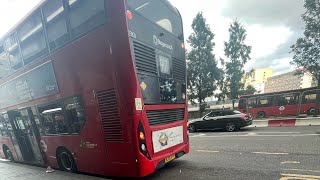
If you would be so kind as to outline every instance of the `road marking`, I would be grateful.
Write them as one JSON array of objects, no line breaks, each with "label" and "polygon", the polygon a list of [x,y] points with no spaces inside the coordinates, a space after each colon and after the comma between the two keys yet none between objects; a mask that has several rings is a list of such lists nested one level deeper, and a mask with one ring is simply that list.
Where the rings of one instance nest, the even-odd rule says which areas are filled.
[{"label": "road marking", "polygon": [[198,134],[190,136],[188,137],[196,137],[205,136],[207,134],[201,134],[203,133],[199,134]]},{"label": "road marking", "polygon": [[218,153],[220,151],[216,151],[204,150],[197,150],[195,151],[200,152],[213,153]]},{"label": "road marking", "polygon": [[287,155],[290,153],[281,153],[267,152],[251,152],[254,154],[259,154],[272,155]]},{"label": "road marking", "polygon": [[246,135],[251,136],[257,135],[257,133],[249,133]]},{"label": "road marking", "polygon": [[311,170],[297,169],[284,169],[282,170],[289,171],[295,171],[308,172],[320,173],[320,170]]},{"label": "road marking", "polygon": [[301,134],[301,132],[265,132],[261,131],[258,133],[264,134],[262,133],[271,134]]},{"label": "road marking", "polygon": [[320,179],[320,176],[307,175],[297,174],[281,174],[282,176],[286,176],[280,179],[281,180],[294,179],[292,178],[296,179],[299,178],[299,179],[303,178],[304,179],[311,179],[313,180]]},{"label": "road marking", "polygon": [[287,134],[271,135],[258,135],[260,134],[255,135],[251,135],[245,134],[247,135],[231,135],[215,136],[204,136],[206,135],[198,136],[200,135],[191,136],[189,137],[202,138],[215,138],[232,137],[295,137],[312,136],[319,136],[319,134]]},{"label": "road marking", "polygon": [[296,161],[283,161],[285,162],[281,162],[281,164],[300,164],[300,162]]}]

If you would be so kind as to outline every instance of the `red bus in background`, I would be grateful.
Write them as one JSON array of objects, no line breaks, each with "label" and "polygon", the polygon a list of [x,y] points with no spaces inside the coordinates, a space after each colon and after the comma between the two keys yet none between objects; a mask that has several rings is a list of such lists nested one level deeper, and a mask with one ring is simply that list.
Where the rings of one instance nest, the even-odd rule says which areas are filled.
[{"label": "red bus in background", "polygon": [[135,177],[146,176],[167,163],[189,152],[189,142],[187,132],[186,67],[183,30],[181,17],[178,11],[166,0],[46,0],[39,4],[34,10],[6,35],[0,41],[0,157],[30,164],[47,165],[71,172],[83,172],[108,176]]},{"label": "red bus in background", "polygon": [[[320,90],[318,90],[314,87],[315,88],[310,88],[294,90],[279,92],[260,94],[251,95],[247,95],[241,96],[239,101],[238,110],[244,113],[250,113],[253,117],[262,118],[268,116],[280,116],[297,115],[298,113],[312,115],[317,110],[316,106],[316,102],[317,92],[319,95]],[[301,101],[301,106],[299,105]]]}]

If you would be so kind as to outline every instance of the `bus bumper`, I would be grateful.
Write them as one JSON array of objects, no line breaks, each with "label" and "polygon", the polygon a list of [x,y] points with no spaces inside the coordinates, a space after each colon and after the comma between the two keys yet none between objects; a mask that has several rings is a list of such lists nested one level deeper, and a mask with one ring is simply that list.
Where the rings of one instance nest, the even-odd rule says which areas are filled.
[{"label": "bus bumper", "polygon": [[[168,163],[175,159],[179,158],[184,155],[189,153],[189,142],[182,144],[176,146],[169,149],[167,150],[171,152],[169,153],[165,153],[160,155],[153,156],[151,160],[150,160],[146,158],[141,154],[140,155],[139,169],[139,173],[138,176],[140,177],[144,177],[150,174],[163,167]],[[176,150],[172,152],[172,148]],[[177,146],[180,146],[180,148],[177,148]],[[175,158],[170,158],[173,157]]]}]

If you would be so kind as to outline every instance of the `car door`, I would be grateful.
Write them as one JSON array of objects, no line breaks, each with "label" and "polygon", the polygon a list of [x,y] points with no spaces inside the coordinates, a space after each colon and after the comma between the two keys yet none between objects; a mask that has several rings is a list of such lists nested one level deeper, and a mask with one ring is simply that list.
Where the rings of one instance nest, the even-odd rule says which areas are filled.
[{"label": "car door", "polygon": [[205,122],[207,129],[215,129],[219,128],[219,119],[221,118],[218,118],[222,115],[221,113],[223,112],[211,112],[210,115],[211,116],[205,117]]},{"label": "car door", "polygon": [[229,121],[227,120],[229,120],[226,112],[219,112],[216,117],[216,119],[214,123],[215,127],[216,128],[220,128],[218,129],[223,128],[224,128],[226,123]]}]

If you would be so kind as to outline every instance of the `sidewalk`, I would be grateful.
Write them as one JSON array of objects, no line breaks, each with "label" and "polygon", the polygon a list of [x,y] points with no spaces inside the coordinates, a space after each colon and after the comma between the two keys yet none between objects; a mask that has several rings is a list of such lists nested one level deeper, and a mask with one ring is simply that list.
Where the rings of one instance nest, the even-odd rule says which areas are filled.
[{"label": "sidewalk", "polygon": [[15,163],[9,162],[4,161],[0,159],[0,180],[105,180],[107,179],[103,178],[85,175],[68,173],[60,171],[56,171],[53,173],[45,173],[46,169],[45,168],[37,167]]}]

